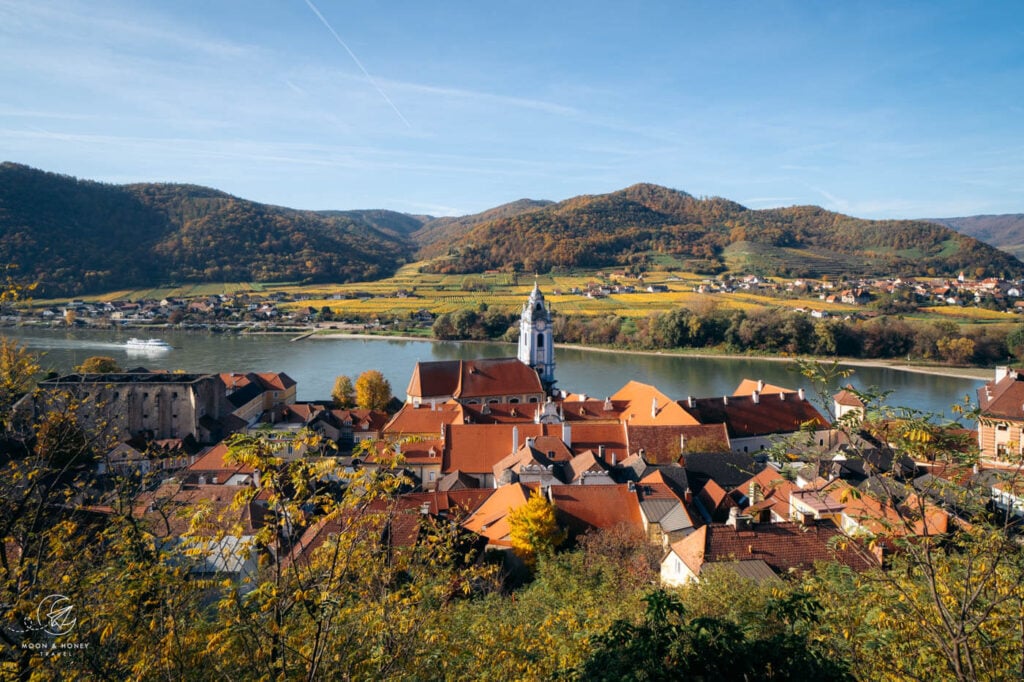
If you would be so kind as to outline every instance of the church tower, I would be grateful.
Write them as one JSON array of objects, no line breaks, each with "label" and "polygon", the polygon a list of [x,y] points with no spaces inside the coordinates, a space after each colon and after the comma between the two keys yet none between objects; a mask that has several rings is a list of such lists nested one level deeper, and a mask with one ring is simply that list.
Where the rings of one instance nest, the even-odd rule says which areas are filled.
[{"label": "church tower", "polygon": [[550,388],[555,382],[555,369],[553,337],[551,316],[539,287],[536,282],[528,301],[524,305],[521,315],[518,359],[537,371],[545,388]]}]

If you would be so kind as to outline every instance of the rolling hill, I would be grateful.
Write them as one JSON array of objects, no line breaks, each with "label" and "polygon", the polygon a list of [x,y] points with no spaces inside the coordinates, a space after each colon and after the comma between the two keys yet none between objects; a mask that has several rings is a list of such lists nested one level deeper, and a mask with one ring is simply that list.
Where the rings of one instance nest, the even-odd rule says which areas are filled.
[{"label": "rolling hill", "polygon": [[1003,215],[981,215],[965,217],[950,218],[928,219],[929,221],[941,224],[985,242],[1011,254],[1019,259],[1024,258],[1024,214],[1007,214]]},{"label": "rolling hill", "polygon": [[722,198],[699,198],[657,185],[641,184],[605,195],[584,195],[556,203],[524,199],[469,216],[440,218],[379,210],[304,211],[247,201],[210,188],[179,184],[109,185],[46,172],[12,162],[0,164],[0,264],[17,263],[23,278],[41,283],[40,296],[61,296],[172,283],[238,281],[352,282],[386,277],[407,261],[429,259],[423,268],[436,272],[469,273],[497,269],[545,272],[553,269],[619,266],[643,268],[652,261],[668,261],[691,271],[714,273],[728,269],[769,275],[954,274],[961,270],[1011,276],[1024,276],[1024,263],[974,238],[929,221],[867,221],[808,206],[754,211]]},{"label": "rolling hill", "polygon": [[976,239],[930,221],[862,220],[809,205],[754,211],[722,198],[698,199],[686,193],[654,185],[639,184],[611,194],[577,197],[516,216],[487,221],[429,245],[420,255],[438,256],[428,267],[433,271],[459,273],[509,267],[527,272],[546,272],[554,268],[622,266],[641,263],[662,253],[672,256],[687,269],[714,273],[730,268],[769,275],[808,276],[841,273],[852,275],[900,275],[955,274],[962,270],[1017,277],[1024,274],[1024,263]]}]

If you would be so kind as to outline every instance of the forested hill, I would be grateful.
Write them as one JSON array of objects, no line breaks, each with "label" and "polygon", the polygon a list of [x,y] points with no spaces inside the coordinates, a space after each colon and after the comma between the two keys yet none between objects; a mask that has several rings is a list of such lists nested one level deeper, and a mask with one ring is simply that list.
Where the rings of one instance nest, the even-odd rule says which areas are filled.
[{"label": "forested hill", "polygon": [[717,272],[728,268],[759,271],[772,275],[811,276],[834,273],[876,275],[955,274],[962,270],[1009,276],[1024,276],[1024,265],[1017,259],[971,237],[929,221],[863,220],[809,206],[754,211],[722,198],[698,199],[686,193],[654,185],[639,184],[611,194],[577,197],[530,212],[488,221],[426,247],[422,255],[441,256],[429,267],[440,272],[473,272],[511,266],[527,272],[545,272],[558,267],[598,267],[636,263],[665,254],[696,271]]},{"label": "forested hill", "polygon": [[311,212],[259,204],[204,187],[172,184],[107,185],[41,171],[17,164],[5,163],[0,164],[0,264],[17,263],[22,277],[40,282],[42,295],[61,295],[189,281],[282,281],[337,282],[367,280],[386,276],[415,255],[416,245],[406,236],[426,220],[385,211],[347,212]]},{"label": "forested hill", "polygon": [[1006,214],[1004,215],[979,215],[966,217],[930,219],[931,222],[936,222],[983,241],[1011,254],[1018,258],[1024,258],[1024,214]]},{"label": "forested hill", "polygon": [[931,221],[866,221],[808,206],[755,211],[721,198],[699,199],[682,192],[644,183],[606,195],[581,196],[557,203],[524,199],[469,216],[441,219],[382,210],[303,211],[247,201],[210,188],[176,184],[108,185],[45,172],[11,162],[0,164],[0,264],[18,264],[22,278],[41,283],[40,296],[68,295],[195,281],[259,281],[346,282],[386,277],[407,261],[431,257],[427,270],[461,273],[507,268],[541,272],[560,267],[607,267],[668,259],[685,269],[713,273],[728,269],[772,275],[873,274],[954,274],[961,271],[1022,277],[1024,265],[1010,255]]}]

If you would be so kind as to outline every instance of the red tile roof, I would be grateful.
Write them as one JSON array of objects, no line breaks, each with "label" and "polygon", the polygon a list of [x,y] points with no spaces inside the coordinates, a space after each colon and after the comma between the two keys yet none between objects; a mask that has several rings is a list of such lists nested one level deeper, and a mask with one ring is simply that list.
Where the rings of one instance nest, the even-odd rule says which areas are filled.
[{"label": "red tile roof", "polygon": [[638,494],[627,485],[565,485],[567,486],[550,486],[551,498],[557,510],[559,520],[577,533],[592,529],[609,528],[620,524],[624,524],[638,531],[643,531],[643,521],[640,511]]},{"label": "red tile roof", "polygon": [[509,425],[505,424],[487,425],[453,425],[449,427],[448,439],[442,471],[447,473],[457,469],[467,474],[476,475],[492,473],[494,465],[513,452],[513,430],[517,428],[519,436],[518,446],[525,444],[527,437],[560,434],[561,426],[550,426],[531,424]]},{"label": "red tile roof", "polygon": [[781,392],[796,393],[794,389],[785,388],[766,383],[762,380],[743,379],[733,394],[735,396],[748,396],[756,391],[760,393],[773,393],[777,394]]},{"label": "red tile roof", "polygon": [[455,423],[462,423],[462,406],[454,402],[439,403],[434,407],[428,404],[423,404],[417,407],[410,403],[406,403],[391,419],[383,428],[384,433],[399,435],[431,435],[440,434],[443,425]]},{"label": "red tile roof", "polygon": [[730,447],[726,428],[724,424],[672,426],[645,426],[629,424],[627,430],[629,449],[633,454],[644,450],[644,459],[650,464],[667,464],[679,462],[682,452],[728,452]]},{"label": "red tile roof", "polygon": [[686,401],[682,402],[683,407],[702,424],[725,424],[731,439],[800,431],[802,425],[808,422],[812,423],[815,429],[828,429],[828,423],[809,401],[791,393],[761,394],[755,401],[755,396],[737,396],[721,398],[706,398],[693,400],[693,407]]},{"label": "red tile roof", "polygon": [[492,494],[461,524],[464,528],[487,538],[490,545],[511,546],[509,535],[510,531],[507,518],[510,511],[526,503],[533,490],[531,487],[517,483],[512,483],[492,491]]},{"label": "red tile roof", "polygon": [[705,563],[753,560],[763,560],[777,573],[784,574],[791,570],[808,570],[818,561],[837,561],[857,570],[865,570],[875,564],[871,559],[852,545],[844,549],[834,549],[828,542],[841,533],[832,523],[821,523],[811,526],[786,522],[779,523],[753,524],[749,530],[741,530],[722,524],[712,524],[704,526],[685,538],[673,544],[672,548],[694,573],[698,574]]},{"label": "red tile roof", "polygon": [[1024,421],[1024,376],[1016,370],[1010,370],[1001,380],[988,382],[977,391],[979,406],[985,416]]},{"label": "red tile roof", "polygon": [[433,396],[453,396],[461,399],[533,394],[542,396],[544,391],[537,372],[515,358],[499,358],[495,359],[455,360],[417,363],[407,390],[407,395],[428,399]]}]

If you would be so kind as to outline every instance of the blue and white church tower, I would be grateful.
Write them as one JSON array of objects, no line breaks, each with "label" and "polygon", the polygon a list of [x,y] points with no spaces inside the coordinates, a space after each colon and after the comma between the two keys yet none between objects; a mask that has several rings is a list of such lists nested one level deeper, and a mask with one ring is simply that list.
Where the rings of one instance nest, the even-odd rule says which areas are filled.
[{"label": "blue and white church tower", "polygon": [[551,315],[539,287],[536,282],[528,301],[524,304],[521,315],[518,359],[537,371],[543,385],[548,389],[555,383],[555,367],[552,325]]}]

